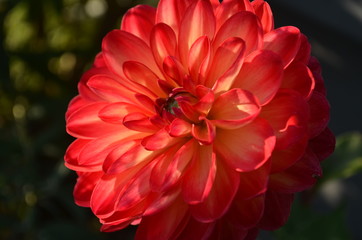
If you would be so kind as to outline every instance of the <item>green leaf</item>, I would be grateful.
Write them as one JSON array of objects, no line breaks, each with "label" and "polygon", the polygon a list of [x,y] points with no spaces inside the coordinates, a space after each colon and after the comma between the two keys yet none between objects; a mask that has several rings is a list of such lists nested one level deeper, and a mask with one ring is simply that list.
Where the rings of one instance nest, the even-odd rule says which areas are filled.
[{"label": "green leaf", "polygon": [[347,178],[362,172],[362,134],[358,132],[351,132],[337,137],[336,148],[334,154],[321,165],[323,165],[324,175],[323,180],[325,181],[329,179],[342,178]]}]

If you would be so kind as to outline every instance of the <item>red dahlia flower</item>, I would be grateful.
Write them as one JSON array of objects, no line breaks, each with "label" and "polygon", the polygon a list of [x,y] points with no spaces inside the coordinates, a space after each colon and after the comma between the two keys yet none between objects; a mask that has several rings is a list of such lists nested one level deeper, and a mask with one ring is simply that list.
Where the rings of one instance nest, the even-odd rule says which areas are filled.
[{"label": "red dahlia flower", "polygon": [[69,147],[65,156],[66,166],[78,173],[78,180],[74,190],[75,201],[79,206],[90,207],[103,225],[101,231],[113,231],[139,224],[135,239],[146,240],[189,239],[255,239],[259,229],[273,230],[283,225],[288,217],[294,193],[310,188],[322,174],[320,162],[334,150],[334,136],[327,127],[329,109],[318,61],[310,56],[310,44],[297,28],[290,26],[274,29],[272,13],[268,4],[262,0],[225,0],[221,3],[215,0],[161,0],[157,8],[141,5],[129,10],[124,16],[120,30],[114,30],[104,38],[101,53],[96,57],[93,67],[85,73],[79,84],[79,94],[71,101],[66,116],[68,133],[77,138]]}]

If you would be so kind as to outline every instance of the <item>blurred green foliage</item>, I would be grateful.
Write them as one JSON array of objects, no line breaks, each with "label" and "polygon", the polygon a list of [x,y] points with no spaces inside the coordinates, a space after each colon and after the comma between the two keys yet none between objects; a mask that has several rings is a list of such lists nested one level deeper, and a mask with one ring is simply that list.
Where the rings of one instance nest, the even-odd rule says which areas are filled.
[{"label": "blurred green foliage", "polygon": [[[100,233],[98,220],[91,214],[89,209],[80,208],[74,204],[72,192],[76,177],[74,173],[66,169],[63,164],[63,155],[72,138],[66,134],[64,116],[68,103],[77,93],[77,83],[84,71],[91,65],[93,58],[100,50],[102,38],[112,29],[118,28],[123,13],[129,8],[140,3],[155,5],[157,1],[105,0],[0,0],[0,114],[0,239],[68,239],[132,239],[135,228],[131,227],[116,233]],[[348,239],[347,229],[337,227],[344,225],[342,205],[336,211],[325,215],[318,215],[309,206],[298,201],[294,206],[291,220],[285,227],[274,234],[276,239]],[[337,178],[347,178],[362,170],[362,134],[355,133],[350,135],[341,136],[338,141],[336,154],[325,162],[325,181]],[[330,238],[325,238],[312,234],[319,229],[328,230],[330,226],[334,226],[337,232],[330,232]],[[315,195],[317,190],[310,191]]]}]

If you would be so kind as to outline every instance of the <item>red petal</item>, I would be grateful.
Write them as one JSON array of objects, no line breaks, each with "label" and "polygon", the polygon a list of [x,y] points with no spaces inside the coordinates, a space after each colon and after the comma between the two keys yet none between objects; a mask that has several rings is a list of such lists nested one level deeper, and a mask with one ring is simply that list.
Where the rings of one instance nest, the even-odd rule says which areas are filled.
[{"label": "red petal", "polygon": [[262,39],[263,33],[258,19],[253,13],[244,11],[235,14],[226,21],[220,28],[216,35],[215,39],[213,43],[214,49],[221,45],[225,40],[231,37],[235,37],[240,38],[245,41],[245,56],[246,56],[253,51],[260,48],[262,45]]},{"label": "red petal", "polygon": [[141,222],[136,233],[135,240],[156,240],[154,239],[163,240],[176,239],[177,236],[187,222],[188,216],[187,210],[188,206],[180,199],[176,199],[173,204],[163,211],[150,216],[143,217]]},{"label": "red petal", "polygon": [[65,115],[66,120],[76,111],[80,108],[85,105],[87,105],[91,102],[89,102],[83,98],[79,95],[75,97],[70,101],[70,102],[68,106],[67,111]]},{"label": "red petal", "polygon": [[192,124],[191,134],[196,139],[202,144],[207,145],[212,144],[214,140],[216,135],[216,129],[214,125],[209,120],[205,118],[201,123],[197,124]]},{"label": "red petal", "polygon": [[161,129],[156,133],[150,136],[146,137],[142,140],[142,145],[143,145],[145,149],[152,151],[162,149],[168,146],[172,145],[178,141],[180,139],[175,138],[170,136],[167,130],[163,129]]},{"label": "red petal", "polygon": [[145,109],[141,108],[138,106],[131,104],[123,102],[116,102],[107,105],[100,110],[98,114],[99,118],[106,122],[117,124],[122,124],[125,116],[131,113],[138,112],[145,112]]},{"label": "red petal", "polygon": [[162,69],[163,64],[164,60],[167,56],[177,56],[176,50],[177,48],[176,36],[172,29],[167,25],[162,23],[158,23],[153,29],[151,34],[150,43],[151,49],[156,62],[161,69]]},{"label": "red petal", "polygon": [[102,137],[114,133],[120,133],[124,131],[124,127],[120,125],[116,124],[112,124],[104,122],[98,117],[98,112],[109,103],[103,102],[99,102],[84,106],[71,114],[67,120],[67,132],[71,135],[75,137],[80,138],[89,139]]},{"label": "red petal", "polygon": [[263,0],[256,0],[251,3],[255,11],[256,17],[257,15],[262,25],[264,33],[267,33],[271,31],[274,27],[274,21],[272,12],[270,7],[268,3]]},{"label": "red petal", "polygon": [[148,42],[150,38],[150,33],[155,21],[156,9],[150,6],[146,5],[139,5],[135,7],[128,10],[123,17],[121,25],[121,30],[131,33],[136,36],[140,38],[147,43],[149,43]]},{"label": "red petal", "polygon": [[185,65],[183,66],[188,66],[187,62],[188,58],[189,50],[196,40],[202,36],[206,36],[210,39],[213,39],[215,31],[215,19],[212,7],[210,1],[204,0],[200,0],[192,2],[194,3],[187,9],[180,25],[180,32],[178,41],[179,45],[179,51],[181,62]]},{"label": "red petal", "polygon": [[299,29],[295,27],[291,26],[287,26],[278,28],[268,33],[264,36],[264,49],[273,51],[279,55],[282,59],[285,67],[289,65],[295,57],[299,49],[300,45],[300,41],[301,35]]},{"label": "red petal", "polygon": [[[262,194],[258,196],[247,200],[241,199],[236,198],[233,203],[226,216],[226,218],[230,220],[234,225],[239,226],[245,229],[251,228],[257,225],[263,215],[264,210],[265,194]],[[243,188],[239,188],[239,192],[241,192]],[[242,187],[242,183],[241,184]]]},{"label": "red petal", "polygon": [[185,169],[189,166],[189,163],[193,156],[193,155],[197,153],[195,152],[197,145],[196,141],[192,140],[190,140],[190,141],[183,145],[177,152],[174,156],[167,169],[163,183],[163,188],[162,188],[164,191],[169,188],[175,185],[181,178],[184,174]]},{"label": "red petal", "polygon": [[217,169],[215,179],[211,190],[207,198],[201,203],[195,205],[191,205],[190,208],[192,214],[195,219],[201,222],[211,222],[222,217],[228,209],[234,198],[239,186],[239,173],[228,167],[224,165],[221,161],[217,161]]},{"label": "red petal", "polygon": [[248,172],[257,169],[263,165],[270,157],[275,145],[275,137],[272,129],[268,123],[264,119],[257,118],[252,122],[245,126],[238,129],[228,130],[218,129],[217,137],[215,141],[215,149],[222,159],[230,165],[234,169],[241,172]]},{"label": "red petal", "polygon": [[304,137],[302,138],[298,141],[292,144],[286,148],[282,150],[277,150],[273,151],[271,158],[272,163],[272,167],[271,172],[274,173],[280,172],[291,166],[303,156],[305,152],[306,148],[308,144],[308,135],[304,133]]},{"label": "red petal", "polygon": [[188,136],[191,132],[191,125],[190,123],[178,118],[175,118],[170,125],[170,127],[169,134],[173,137],[181,137]]},{"label": "red petal", "polygon": [[80,166],[78,162],[78,158],[79,154],[82,150],[86,144],[93,140],[76,139],[76,140],[71,143],[66,151],[64,159],[65,161],[65,166],[75,171],[90,172],[99,171],[102,167],[98,165],[90,166]]},{"label": "red petal", "polygon": [[308,43],[308,38],[303,34],[301,34],[301,42],[300,47],[298,51],[294,60],[295,61],[299,61],[305,64],[308,64],[311,54],[311,46],[309,42]]},{"label": "red petal", "polygon": [[[132,83],[126,82],[121,83],[121,82],[110,76],[106,75],[95,75],[87,81],[87,86],[100,98],[110,102],[131,102],[134,98],[134,94],[135,90],[148,93],[151,92],[145,89],[136,88],[130,89],[130,84]],[[123,83],[128,83],[127,88]]]},{"label": "red petal", "polygon": [[209,113],[208,118],[214,124],[218,127],[229,129],[239,128],[251,121],[258,115],[260,111],[260,107],[256,98],[250,92],[242,90],[238,88],[229,91],[220,95],[216,100],[213,105],[211,110]]},{"label": "red petal", "polygon": [[271,167],[271,161],[267,161],[265,164],[256,170],[248,172],[240,173],[240,186],[241,186],[238,193],[237,194],[238,199],[249,199],[266,192],[268,184],[270,171]]},{"label": "red petal", "polygon": [[123,63],[127,61],[134,61],[139,62],[143,64],[153,71],[157,76],[162,76],[156,64],[151,51],[147,44],[139,38],[127,32],[120,30],[114,30],[109,33],[106,36],[103,40],[102,47],[102,51],[104,54],[104,58],[107,65],[110,70],[119,76],[124,77],[123,68]]},{"label": "red petal", "polygon": [[202,116],[206,116],[209,112],[214,102],[214,92],[210,89],[202,85],[198,85],[195,90],[196,94],[197,98],[198,96],[199,101],[194,105],[193,106]]},{"label": "red petal", "polygon": [[279,56],[274,53],[270,51],[260,50],[261,51],[256,51],[251,54],[246,58],[244,63],[239,74],[236,78],[231,88],[239,88],[250,91],[252,93],[258,98],[261,105],[267,104],[274,96],[277,92],[280,87],[281,82],[283,74],[283,69],[282,62]]},{"label": "red petal", "polygon": [[142,64],[138,62],[130,61],[128,61],[123,63],[123,69],[124,73],[128,79],[132,80],[134,83],[139,84],[143,86],[151,91],[159,97],[166,97],[165,93],[159,88],[158,82],[158,78],[149,68]]},{"label": "red petal", "polygon": [[143,216],[153,215],[168,208],[176,199],[177,198],[181,197],[180,196],[181,189],[179,188],[175,188],[170,191],[165,192],[165,193],[148,205],[147,208],[143,214]]},{"label": "red petal", "polygon": [[243,11],[247,11],[252,12],[254,11],[252,6],[251,5],[249,0],[223,0],[221,4],[216,8],[215,14],[217,21],[217,29],[219,29],[225,22],[227,20],[232,16],[237,13]]},{"label": "red petal", "polygon": [[110,152],[105,161],[103,166],[103,170],[108,174],[118,174],[138,165],[144,165],[156,155],[154,152],[145,150],[141,144],[140,146],[140,141],[133,141],[129,140],[131,141],[126,142],[113,150],[114,151]]},{"label": "red petal", "polygon": [[170,56],[169,56],[165,58],[163,64],[163,70],[168,77],[169,77],[179,85],[182,86],[183,84],[183,79],[187,74],[186,70],[185,69],[181,63],[174,57]]},{"label": "red petal", "polygon": [[275,145],[276,150],[282,150],[304,138],[307,131],[307,122],[309,117],[308,106],[305,101],[301,95],[292,90],[285,89],[281,89],[271,102],[265,106],[263,108],[260,116],[268,121],[274,129],[277,140],[276,147]]},{"label": "red petal", "polygon": [[105,160],[107,156],[113,149],[118,147],[121,145],[125,138],[132,138],[134,134],[132,131],[124,131],[123,133],[110,135],[108,136],[96,139],[90,142],[86,145],[84,147],[79,154],[78,159],[78,164],[81,166],[93,166],[97,165],[98,166],[102,165]]},{"label": "red petal", "polygon": [[182,1],[176,0],[160,0],[157,8],[156,17],[156,23],[164,23],[171,27],[176,34],[178,34],[180,25],[181,19],[185,14],[186,9],[188,8],[190,4],[194,2],[194,0],[186,0]]},{"label": "red petal", "polygon": [[182,187],[182,191],[183,199],[189,204],[196,204],[204,201],[209,194],[214,182],[216,170],[216,157],[213,151],[212,146],[200,146],[197,150],[194,155],[190,166],[187,172],[183,178]]},{"label": "red petal", "polygon": [[325,159],[333,153],[335,148],[336,140],[334,135],[329,128],[326,128],[323,132],[309,142],[309,147],[311,148],[318,158],[321,161]]},{"label": "red petal", "polygon": [[211,47],[209,38],[206,36],[202,36],[194,42],[195,43],[191,46],[188,58],[188,67],[190,75],[193,80],[196,84],[206,77],[204,69],[205,71],[206,66],[203,67],[203,65],[209,65],[208,63],[210,60]]},{"label": "red petal", "polygon": [[310,138],[316,137],[317,136],[327,127],[330,117],[330,106],[325,96],[322,94],[318,92],[314,91],[314,92],[308,102],[310,110],[309,130]]},{"label": "red petal", "polygon": [[275,230],[279,228],[285,224],[289,216],[292,202],[293,202],[294,194],[287,194],[279,193],[272,191],[268,191],[266,194],[264,214],[259,224],[261,229],[272,231],[270,230]]},{"label": "red petal", "polygon": [[102,171],[98,172],[78,172],[78,177],[76,185],[75,185],[73,193],[75,202],[78,205],[84,207],[90,207],[90,199],[93,192],[95,186],[98,182],[103,173]]},{"label": "red petal", "polygon": [[135,113],[131,113],[126,115],[123,120],[123,123],[125,127],[132,130],[142,132],[149,132],[153,133],[160,129],[159,128],[159,127],[152,124],[149,117],[142,113],[136,112]]},{"label": "red petal", "polygon": [[218,47],[214,56],[213,61],[210,67],[210,70],[208,74],[205,82],[205,86],[212,87],[215,93],[217,93],[229,90],[234,80],[238,74],[241,68],[244,61],[245,43],[242,39],[234,37],[227,39]]},{"label": "red petal", "polygon": [[269,188],[277,192],[286,193],[293,193],[303,191],[309,188],[315,184],[318,176],[319,178],[322,174],[322,170],[320,165],[319,160],[315,154],[310,150],[308,150],[302,159],[301,159],[295,164],[289,168],[282,172],[274,174],[270,176]]},{"label": "red petal", "polygon": [[209,237],[213,230],[215,224],[214,222],[210,223],[203,223],[198,221],[191,217],[178,239],[191,240],[200,240],[200,239],[204,240],[208,239],[209,240]]},{"label": "red petal", "polygon": [[281,87],[282,88],[287,88],[292,89],[300,93],[305,99],[309,98],[314,88],[315,83],[314,82],[314,78],[312,73],[306,65],[301,62],[298,62],[294,61],[285,69]]}]

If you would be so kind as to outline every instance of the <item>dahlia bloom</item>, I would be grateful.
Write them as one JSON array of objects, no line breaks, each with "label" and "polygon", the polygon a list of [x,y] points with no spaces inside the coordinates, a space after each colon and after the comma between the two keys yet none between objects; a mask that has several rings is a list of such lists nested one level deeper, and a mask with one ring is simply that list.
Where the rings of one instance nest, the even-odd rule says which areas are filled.
[{"label": "dahlia bloom", "polygon": [[140,5],[129,10],[123,18],[120,30],[113,30],[104,38],[101,51],[95,59],[93,67],[84,74],[79,84],[79,95],[72,100],[66,114],[67,132],[76,138],[65,154],[65,165],[78,173],[78,178],[74,191],[75,202],[80,206],[89,207],[102,223],[101,231],[115,231],[131,225],[139,225],[136,235],[138,240],[196,239],[255,239],[259,229],[273,230],[282,226],[287,220],[294,194],[313,186],[322,173],[320,162],[334,150],[334,137],[327,125],[329,118],[329,107],[318,61],[310,56],[310,45],[307,39],[296,27],[288,26],[274,29],[272,13],[268,4],[262,0],[225,0],[221,3],[215,0],[160,0],[157,8]]}]

